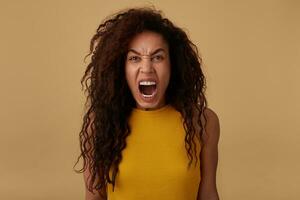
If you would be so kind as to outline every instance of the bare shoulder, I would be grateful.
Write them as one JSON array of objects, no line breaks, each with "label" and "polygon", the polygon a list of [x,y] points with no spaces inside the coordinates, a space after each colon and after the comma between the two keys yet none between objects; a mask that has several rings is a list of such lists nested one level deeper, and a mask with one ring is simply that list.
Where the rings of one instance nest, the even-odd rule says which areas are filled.
[{"label": "bare shoulder", "polygon": [[219,120],[219,118],[217,114],[213,109],[206,107],[204,110],[204,114],[208,121],[209,120],[211,122],[217,123]]},{"label": "bare shoulder", "polygon": [[[203,112],[201,116],[201,122],[204,126],[204,133],[202,136],[202,141],[204,141],[206,143],[210,142],[211,143],[218,143],[220,135],[220,123],[219,118],[217,114],[213,109],[206,107]],[[196,113],[195,117],[197,118],[198,117],[197,112]]]}]

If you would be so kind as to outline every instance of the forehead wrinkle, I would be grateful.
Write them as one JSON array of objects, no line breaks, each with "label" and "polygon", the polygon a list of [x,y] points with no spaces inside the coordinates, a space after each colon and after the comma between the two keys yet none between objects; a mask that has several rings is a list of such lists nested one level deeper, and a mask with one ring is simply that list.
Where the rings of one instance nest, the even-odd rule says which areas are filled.
[{"label": "forehead wrinkle", "polygon": [[128,51],[128,53],[131,52],[135,53],[141,56],[150,56],[160,52],[165,52],[166,54],[166,50],[160,47],[161,48],[158,48],[152,52],[149,53],[151,54],[143,54],[132,48],[131,47]]}]

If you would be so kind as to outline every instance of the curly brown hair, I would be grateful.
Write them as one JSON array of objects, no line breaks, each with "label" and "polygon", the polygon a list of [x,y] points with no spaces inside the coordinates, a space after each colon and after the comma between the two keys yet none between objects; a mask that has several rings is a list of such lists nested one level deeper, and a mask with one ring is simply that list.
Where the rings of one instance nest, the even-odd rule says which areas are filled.
[{"label": "curly brown hair", "polygon": [[[171,64],[171,75],[169,84],[166,93],[166,102],[172,105],[176,110],[180,112],[183,118],[183,123],[186,134],[185,139],[185,146],[189,159],[188,168],[193,161],[193,156],[197,161],[200,156],[196,152],[195,136],[201,144],[204,124],[200,118],[207,106],[207,102],[204,94],[206,89],[205,77],[202,71],[202,60],[195,45],[190,40],[185,32],[180,28],[176,26],[168,19],[163,16],[162,11],[147,7],[141,8],[132,8],[120,11],[113,15],[100,24],[90,43],[90,49],[89,53],[86,57],[91,55],[91,61],[88,65],[84,75],[81,80],[82,87],[87,87],[84,91],[88,93],[86,103],[86,112],[83,118],[83,124],[79,136],[81,153],[77,159],[76,165],[81,157],[83,158],[83,167],[79,170],[74,170],[78,173],[82,173],[88,168],[91,173],[88,189],[92,192],[95,188],[100,194],[101,189],[106,188],[108,183],[112,184],[114,189],[116,175],[118,171],[118,166],[122,159],[122,151],[126,146],[126,137],[130,134],[131,130],[128,121],[130,115],[133,108],[136,104],[125,78],[125,74],[124,67],[129,43],[135,35],[147,30],[161,34],[168,44]],[[200,129],[196,129],[195,122],[199,125]],[[112,169],[112,179],[108,172]]]}]

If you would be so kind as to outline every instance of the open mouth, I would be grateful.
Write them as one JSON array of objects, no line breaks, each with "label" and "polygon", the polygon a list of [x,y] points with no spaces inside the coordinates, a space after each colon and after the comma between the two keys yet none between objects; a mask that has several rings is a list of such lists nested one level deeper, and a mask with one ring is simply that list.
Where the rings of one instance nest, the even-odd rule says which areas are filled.
[{"label": "open mouth", "polygon": [[147,98],[151,98],[155,95],[157,90],[157,86],[155,81],[140,81],[139,84],[139,90],[143,97]]}]

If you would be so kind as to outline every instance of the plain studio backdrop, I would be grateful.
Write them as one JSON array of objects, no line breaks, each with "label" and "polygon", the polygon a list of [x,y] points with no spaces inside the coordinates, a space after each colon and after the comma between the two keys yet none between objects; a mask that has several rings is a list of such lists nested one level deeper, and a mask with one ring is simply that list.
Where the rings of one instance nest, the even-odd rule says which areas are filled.
[{"label": "plain studio backdrop", "polygon": [[0,152],[0,199],[11,200],[63,200],[67,199],[78,200],[84,199],[84,186],[82,174],[76,174],[72,168],[79,153],[79,140],[78,135],[82,122],[84,95],[81,89],[80,80],[87,64],[82,60],[89,50],[89,42],[97,27],[105,17],[125,8],[133,6],[153,6],[162,10],[167,17],[186,31],[191,39],[198,47],[204,63],[203,69],[207,79],[207,95],[209,106],[219,115],[221,131],[219,146],[219,159],[217,175],[217,184],[220,198],[224,200],[300,200],[300,162],[299,158],[300,148],[300,89],[300,2],[295,0],[215,1],[120,1],[84,1],[64,0],[40,1],[36,0],[18,1],[0,1],[0,49],[1,57],[0,61],[1,73],[0,84],[1,90],[0,117],[1,129]]}]

